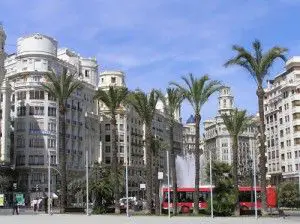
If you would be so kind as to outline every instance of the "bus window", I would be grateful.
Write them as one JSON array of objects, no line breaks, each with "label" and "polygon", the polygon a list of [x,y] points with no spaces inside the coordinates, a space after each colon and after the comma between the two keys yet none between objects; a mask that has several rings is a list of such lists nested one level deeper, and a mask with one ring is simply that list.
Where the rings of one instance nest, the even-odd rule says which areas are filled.
[{"label": "bus window", "polygon": [[[252,190],[252,194],[251,196],[251,191],[240,191],[239,194],[239,201],[242,202],[251,202],[251,200],[253,200],[252,202],[254,202],[254,196],[255,192],[253,191]],[[261,201],[261,192],[259,191],[257,191],[257,201]],[[251,197],[252,195],[252,198]]]},{"label": "bus window", "polygon": [[199,192],[199,202],[206,202],[208,197],[209,197],[209,192]]},{"label": "bus window", "polygon": [[178,202],[193,202],[193,192],[178,192]]},{"label": "bus window", "polygon": [[[168,192],[164,192],[164,202],[168,202]],[[173,196],[173,192],[170,192],[170,200],[172,201]]]}]

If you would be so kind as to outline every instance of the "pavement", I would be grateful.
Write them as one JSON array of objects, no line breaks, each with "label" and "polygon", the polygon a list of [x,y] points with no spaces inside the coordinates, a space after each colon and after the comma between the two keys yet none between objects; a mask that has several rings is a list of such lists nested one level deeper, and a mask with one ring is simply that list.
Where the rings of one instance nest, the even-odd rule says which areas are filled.
[{"label": "pavement", "polygon": [[290,224],[296,223],[300,224],[300,211],[290,211],[286,212],[287,216],[284,218],[276,216],[270,217],[260,217],[256,219],[252,216],[230,217],[214,217],[216,218],[204,217],[180,216],[168,218],[168,216],[132,216],[127,218],[125,214],[117,215],[93,215],[89,216],[82,214],[57,214],[49,215],[42,212],[34,214],[33,210],[27,209],[20,210],[20,215],[12,215],[12,209],[0,209],[0,217],[1,223],[7,223],[12,224],[16,223],[25,224],[39,223],[46,224],[82,223],[95,224],[102,223],[135,224],[161,224],[165,223],[180,224],[200,224],[212,224],[216,223],[225,224],[260,224],[267,223],[265,224],[274,223],[278,224],[285,223]]},{"label": "pavement", "polygon": [[267,223],[265,224],[274,223],[279,224],[284,223],[288,223],[293,224],[300,223],[300,217],[288,217],[284,218],[274,217],[262,217],[257,219],[257,220],[253,217],[218,217],[214,218],[206,217],[192,217],[188,216],[184,217],[175,217],[169,218],[166,216],[161,217],[155,216],[135,216],[127,217],[123,215],[94,215],[90,216],[73,214],[71,215],[62,215],[58,214],[50,215],[45,214],[25,215],[19,214],[21,215],[11,215],[1,216],[1,223],[8,223],[12,224],[16,223],[29,224],[36,223],[51,224],[55,223],[56,224],[82,223],[95,224],[102,223],[135,224],[161,224],[165,223],[180,224],[200,224],[211,224],[215,223],[226,224],[260,224]]}]

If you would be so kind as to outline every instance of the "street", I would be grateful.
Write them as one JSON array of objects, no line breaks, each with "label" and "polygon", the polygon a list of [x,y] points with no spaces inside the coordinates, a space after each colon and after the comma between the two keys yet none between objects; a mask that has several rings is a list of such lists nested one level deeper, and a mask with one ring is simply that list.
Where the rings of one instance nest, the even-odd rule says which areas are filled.
[{"label": "street", "polygon": [[132,216],[132,217],[109,215],[94,215],[90,216],[82,215],[58,215],[58,214],[50,216],[45,214],[38,214],[36,215],[29,215],[1,216],[1,222],[13,224],[14,223],[30,224],[33,223],[53,224],[70,223],[87,223],[91,224],[102,223],[107,223],[134,224],[139,224],[137,223],[146,224],[150,223],[161,224],[165,223],[180,224],[200,224],[198,223],[205,224],[219,223],[226,224],[239,224],[266,223],[266,224],[274,222],[279,223],[300,223],[300,217],[295,216],[291,216],[284,218],[286,219],[275,217],[268,217],[260,218],[257,220],[253,217],[217,217],[213,219],[206,217],[175,217],[170,219],[166,216],[162,217],[150,216]]}]

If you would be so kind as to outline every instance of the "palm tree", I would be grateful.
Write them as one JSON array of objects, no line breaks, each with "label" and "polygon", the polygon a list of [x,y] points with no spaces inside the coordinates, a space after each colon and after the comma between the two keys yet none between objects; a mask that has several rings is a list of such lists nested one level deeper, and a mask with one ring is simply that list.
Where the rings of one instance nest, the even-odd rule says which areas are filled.
[{"label": "palm tree", "polygon": [[236,51],[236,56],[226,62],[224,66],[226,67],[236,65],[241,67],[245,69],[254,79],[257,85],[256,94],[258,98],[259,113],[260,121],[259,129],[260,135],[259,140],[260,144],[259,148],[260,158],[259,164],[261,169],[260,170],[260,174],[262,194],[262,213],[266,215],[266,208],[267,210],[266,201],[266,171],[265,167],[266,163],[265,148],[265,144],[266,138],[265,134],[264,111],[264,93],[263,85],[266,78],[269,73],[270,69],[276,60],[277,59],[283,59],[281,60],[286,61],[285,55],[288,50],[279,46],[275,46],[264,53],[261,44],[259,40],[255,40],[252,45],[254,52],[250,52],[243,47],[234,44],[232,48],[235,53]]},{"label": "palm tree", "polygon": [[[236,194],[237,196],[238,194],[238,182],[239,184],[238,177],[238,140],[240,135],[249,127],[251,120],[251,118],[246,115],[246,110],[242,110],[234,109],[234,110],[229,113],[231,114],[221,114],[221,117],[231,137],[232,148],[233,154],[233,174],[234,186]],[[236,197],[235,211],[235,215],[239,215],[240,214],[239,203],[238,197]]]},{"label": "palm tree", "polygon": [[112,160],[111,164],[112,170],[112,174],[114,181],[114,189],[115,209],[115,213],[120,213],[120,206],[119,202],[120,196],[119,186],[118,169],[118,155],[117,132],[117,125],[116,116],[121,109],[122,104],[124,104],[128,95],[129,92],[127,88],[123,87],[116,87],[110,86],[108,90],[98,89],[96,93],[95,94],[94,98],[104,103],[108,109],[110,117],[111,129],[111,134],[112,156]]},{"label": "palm tree", "polygon": [[59,154],[61,178],[61,189],[60,194],[61,192],[60,209],[63,214],[67,205],[67,184],[66,161],[66,121],[67,101],[71,95],[76,89],[81,88],[82,84],[81,81],[75,79],[75,74],[68,74],[68,70],[64,69],[61,75],[56,74],[54,71],[49,72],[45,74],[46,82],[41,84],[44,89],[51,95],[55,97],[58,103],[59,119],[60,128],[61,134],[59,139],[60,143]]},{"label": "palm tree", "polygon": [[147,202],[146,213],[150,214],[152,209],[151,207],[152,197],[152,170],[152,153],[151,148],[152,136],[152,121],[154,117],[156,110],[156,105],[158,101],[158,95],[156,90],[152,90],[149,95],[139,90],[132,93],[129,98],[129,101],[139,116],[145,126],[145,140],[146,162],[146,194]]},{"label": "palm tree", "polygon": [[191,73],[186,77],[182,77],[183,81],[184,81],[185,85],[181,85],[171,81],[171,85],[175,85],[183,92],[184,98],[188,100],[192,107],[194,111],[195,123],[196,134],[195,139],[195,150],[194,154],[195,158],[195,181],[194,204],[194,213],[197,214],[199,213],[199,180],[200,172],[199,174],[200,168],[200,150],[199,146],[200,140],[200,127],[201,115],[200,113],[203,106],[209,99],[212,94],[220,90],[221,86],[220,82],[215,80],[210,80],[206,74],[200,78],[195,78]]},{"label": "palm tree", "polygon": [[174,146],[174,138],[173,140],[174,127],[176,122],[175,118],[175,114],[180,108],[182,102],[184,98],[183,99],[183,94],[181,90],[177,88],[167,88],[167,93],[166,98],[160,91],[159,94],[160,98],[164,105],[165,113],[168,119],[169,133],[170,154],[171,160],[170,162],[172,179],[173,187],[173,215],[177,215],[177,187],[176,160],[176,156]]}]

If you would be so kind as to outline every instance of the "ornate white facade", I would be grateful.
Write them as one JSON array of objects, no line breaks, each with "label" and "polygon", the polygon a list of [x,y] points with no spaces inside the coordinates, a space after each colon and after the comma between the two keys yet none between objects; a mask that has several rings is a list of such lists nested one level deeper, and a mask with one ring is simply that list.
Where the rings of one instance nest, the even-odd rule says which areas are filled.
[{"label": "ornate white facade", "polygon": [[[231,164],[233,152],[232,151],[232,144],[230,136],[224,123],[222,117],[221,119],[221,114],[226,113],[228,114],[230,111],[234,109],[234,98],[229,87],[225,87],[220,90],[219,95],[219,100],[218,115],[213,119],[204,121],[204,132],[205,150],[206,158],[209,158],[208,154],[211,149],[212,153],[213,159]],[[253,160],[252,151],[255,153],[257,149],[256,135],[256,131],[254,127],[250,127],[239,136],[238,160],[239,168],[239,175],[244,176],[242,175],[247,174],[249,179],[251,172],[248,172],[252,170],[252,162]]]},{"label": "ornate white facade", "polygon": [[[84,171],[85,157],[85,150],[89,150],[89,162],[92,162],[100,157],[99,147],[100,143],[99,134],[99,118],[95,118],[96,110],[96,105],[93,98],[97,86],[98,78],[98,68],[97,61],[93,58],[83,58],[74,52],[67,49],[58,49],[58,45],[57,41],[50,37],[39,34],[34,34],[28,36],[19,38],[17,42],[17,52],[7,57],[5,63],[5,67],[7,71],[6,78],[11,86],[12,90],[11,96],[7,95],[11,102],[11,110],[10,114],[13,121],[14,135],[14,157],[13,164],[20,174],[18,184],[22,190],[29,193],[37,191],[42,192],[47,191],[47,176],[48,154],[50,153],[51,165],[54,167],[58,165],[58,152],[59,148],[57,140],[60,132],[58,124],[58,107],[55,98],[43,90],[40,83],[47,82],[44,76],[45,72],[53,70],[59,74],[66,68],[70,73],[75,73],[78,79],[83,81],[83,87],[75,91],[67,102],[67,146],[66,150],[68,155],[67,164],[68,173],[71,180],[73,172]],[[51,191],[57,191],[57,177],[59,173],[53,170],[51,180]]]}]

